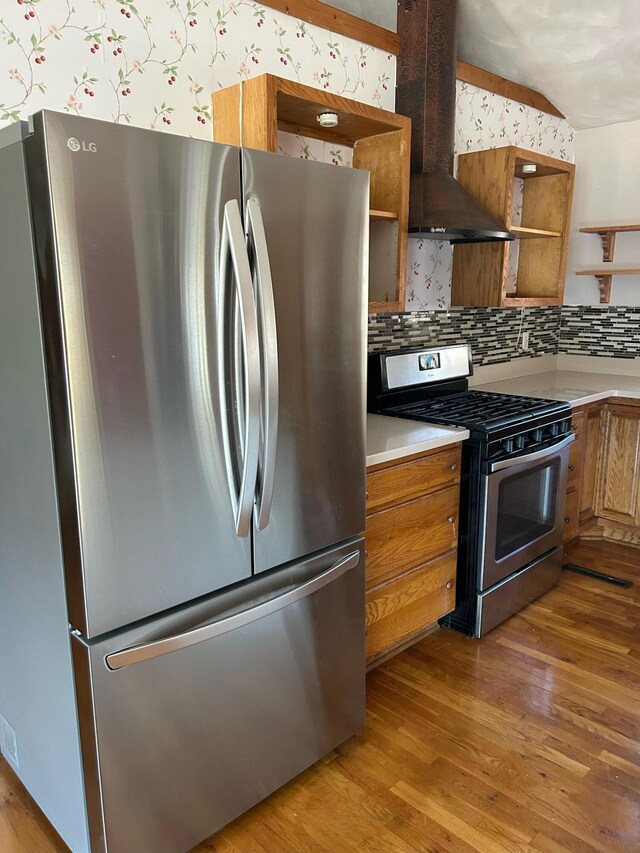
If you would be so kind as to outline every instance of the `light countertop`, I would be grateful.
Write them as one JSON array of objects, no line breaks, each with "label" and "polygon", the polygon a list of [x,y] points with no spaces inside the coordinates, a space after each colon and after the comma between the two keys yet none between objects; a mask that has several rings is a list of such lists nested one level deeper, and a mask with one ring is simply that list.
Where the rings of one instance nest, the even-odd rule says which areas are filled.
[{"label": "light countertop", "polygon": [[447,427],[387,416],[367,414],[367,450],[366,465],[370,466],[399,459],[403,457],[460,442],[470,436],[468,430],[455,427]]},{"label": "light countertop", "polygon": [[574,405],[582,405],[612,396],[619,396],[640,398],[640,376],[601,373],[573,370],[554,370],[541,373],[516,377],[473,386],[475,390],[482,390],[524,396],[537,397],[565,401]]},{"label": "light countertop", "polygon": [[[577,406],[614,396],[640,398],[640,359],[633,360],[551,356],[543,359],[518,360],[499,367],[499,380],[494,369],[479,368],[472,386],[475,389],[517,395],[565,401]],[[461,428],[440,426],[398,418],[369,414],[367,418],[367,467],[465,440],[470,432]],[[525,369],[525,375],[519,375]]]}]

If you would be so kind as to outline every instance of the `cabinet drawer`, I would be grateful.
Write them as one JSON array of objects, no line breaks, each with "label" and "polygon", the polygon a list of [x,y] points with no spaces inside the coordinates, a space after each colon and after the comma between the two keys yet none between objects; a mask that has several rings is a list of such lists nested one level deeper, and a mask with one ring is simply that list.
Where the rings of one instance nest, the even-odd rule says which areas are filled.
[{"label": "cabinet drawer", "polygon": [[368,474],[366,479],[367,497],[366,507],[368,513],[416,498],[439,489],[446,485],[459,482],[461,449],[459,444],[418,459]]},{"label": "cabinet drawer", "polygon": [[567,491],[577,487],[580,480],[581,473],[583,440],[578,439],[570,445],[569,464],[567,483]]},{"label": "cabinet drawer", "polygon": [[366,571],[367,589],[421,565],[433,558],[457,547],[459,495],[459,486],[455,485],[404,504],[368,516],[366,534],[367,564]]},{"label": "cabinet drawer", "polygon": [[455,605],[456,553],[452,551],[368,593],[366,600],[367,639],[366,644],[368,662],[390,651],[412,637],[422,632],[440,618],[453,610]]},{"label": "cabinet drawer", "polygon": [[586,417],[586,413],[585,410],[573,413],[572,418],[571,429],[578,439],[582,437],[585,429]]},{"label": "cabinet drawer", "polygon": [[563,544],[573,539],[578,535],[579,519],[579,492],[577,489],[567,493],[565,505],[565,519],[563,535]]}]

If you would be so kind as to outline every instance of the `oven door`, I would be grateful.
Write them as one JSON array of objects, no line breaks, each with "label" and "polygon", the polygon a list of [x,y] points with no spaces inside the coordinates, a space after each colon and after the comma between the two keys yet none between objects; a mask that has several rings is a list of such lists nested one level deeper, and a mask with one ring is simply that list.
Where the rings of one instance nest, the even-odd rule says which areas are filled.
[{"label": "oven door", "polygon": [[561,545],[564,525],[564,506],[568,468],[569,446],[575,437],[570,435],[551,446],[526,455],[493,463],[485,477],[485,529],[483,557],[480,575],[480,589],[484,590],[533,561],[551,549]]}]

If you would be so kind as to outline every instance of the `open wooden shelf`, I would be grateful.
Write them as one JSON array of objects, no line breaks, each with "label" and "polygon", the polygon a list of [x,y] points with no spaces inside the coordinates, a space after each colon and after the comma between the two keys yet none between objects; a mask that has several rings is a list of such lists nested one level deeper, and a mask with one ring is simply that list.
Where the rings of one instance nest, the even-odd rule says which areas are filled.
[{"label": "open wooden shelf", "polygon": [[640,268],[627,268],[605,267],[590,269],[582,270],[577,270],[575,275],[590,275],[594,276],[609,275],[640,275]]},{"label": "open wooden shelf", "polygon": [[515,237],[517,239],[545,238],[556,237],[561,237],[562,233],[559,231],[553,231],[534,228],[529,228],[520,226],[512,225],[509,230]]},{"label": "open wooden shelf", "polygon": [[615,275],[640,275],[640,268],[625,268],[604,267],[596,269],[577,270],[575,275],[586,276],[593,276],[597,279],[600,292],[600,303],[609,303],[611,294],[612,278]]},{"label": "open wooden shelf", "polygon": [[375,210],[371,209],[369,212],[369,217],[371,221],[394,221],[398,219],[398,215],[397,212],[391,211],[379,210]]},{"label": "open wooden shelf", "polygon": [[[353,166],[370,171],[370,254],[369,289],[370,311],[403,311],[405,306],[411,120],[407,117],[270,74],[263,74],[212,94],[214,121],[214,141],[274,152],[278,152],[278,130],[353,147]],[[339,123],[333,128],[321,128],[317,116],[327,112],[337,113]]]},{"label": "open wooden shelf", "polygon": [[503,300],[502,307],[525,307],[548,306],[559,306],[563,304],[563,299],[556,297],[519,297],[515,294],[507,294]]},{"label": "open wooden shelf", "polygon": [[597,234],[601,237],[603,250],[603,262],[612,262],[614,257],[616,234],[624,232],[640,232],[640,225],[636,224],[628,224],[626,225],[613,225],[584,227],[579,230],[583,233],[593,233]]},{"label": "open wooden shelf", "polygon": [[[497,148],[464,154],[459,156],[457,179],[471,194],[511,232],[515,239],[509,242],[461,243],[455,246],[453,257],[452,306],[553,306],[562,304],[564,287],[575,167],[572,163],[514,146]],[[523,172],[526,164],[535,164],[536,172]],[[513,203],[522,190],[522,204]]]},{"label": "open wooden shelf", "polygon": [[586,233],[596,233],[600,234],[602,233],[613,232],[617,233],[622,232],[640,232],[640,224],[631,224],[629,225],[612,225],[600,226],[584,227],[580,229],[581,232]]}]

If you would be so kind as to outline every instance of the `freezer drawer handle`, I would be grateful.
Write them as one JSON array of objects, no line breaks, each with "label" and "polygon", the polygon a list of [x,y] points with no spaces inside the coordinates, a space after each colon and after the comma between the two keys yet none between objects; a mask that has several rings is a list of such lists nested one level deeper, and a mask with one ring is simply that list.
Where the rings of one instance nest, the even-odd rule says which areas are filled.
[{"label": "freezer drawer handle", "polygon": [[217,637],[258,620],[278,611],[320,590],[359,564],[360,551],[354,551],[340,560],[327,570],[316,577],[293,589],[248,609],[177,635],[109,654],[105,659],[108,669],[115,670],[177,651]]},{"label": "freezer drawer handle", "polygon": [[269,523],[273,497],[278,426],[279,382],[277,332],[273,287],[267,241],[261,207],[257,199],[252,198],[247,201],[247,220],[246,224],[247,238],[253,250],[255,268],[263,379],[263,393],[261,426],[262,432],[262,450],[259,472],[259,492],[256,505],[257,511],[256,527],[258,531],[263,530]]},{"label": "freezer drawer handle", "polygon": [[[238,201],[234,199],[225,204],[220,255],[220,303],[218,333],[218,362],[223,441],[231,501],[235,519],[236,535],[247,538],[250,532],[258,468],[260,433],[260,398],[261,376],[257,311],[254,297],[251,273]],[[225,371],[228,337],[232,333],[226,310],[228,295],[229,257],[233,266],[242,335],[242,358],[234,345],[233,350],[233,372],[237,400],[241,398],[240,384],[244,381],[244,416],[240,426],[243,431],[241,474],[237,485],[232,460],[232,451],[228,420],[229,405]]]}]

